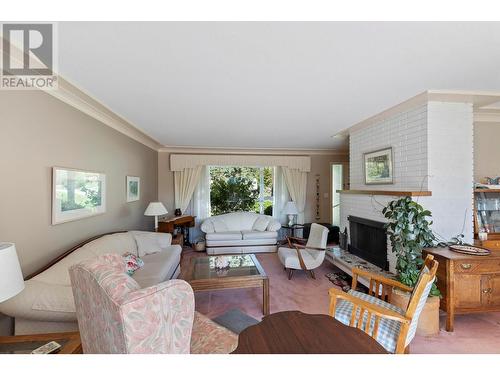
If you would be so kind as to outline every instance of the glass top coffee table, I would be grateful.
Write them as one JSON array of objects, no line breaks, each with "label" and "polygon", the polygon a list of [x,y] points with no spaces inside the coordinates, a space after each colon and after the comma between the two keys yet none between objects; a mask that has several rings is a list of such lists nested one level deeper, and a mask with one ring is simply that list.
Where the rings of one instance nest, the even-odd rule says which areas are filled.
[{"label": "glass top coffee table", "polygon": [[61,333],[52,333],[10,336],[0,336],[0,354],[28,354],[35,349],[39,348],[39,347],[52,341],[55,341],[61,345],[61,347],[57,354],[82,354],[82,349],[80,335],[78,332],[65,332]]},{"label": "glass top coffee table", "polygon": [[[241,255],[225,255],[196,257],[192,258],[188,269],[183,278],[190,284],[194,291],[204,291],[228,289],[234,289],[258,287],[262,287],[263,297],[263,315],[269,315],[269,280],[263,269],[254,254],[243,254]],[[217,268],[216,266],[224,266],[224,268]]]}]

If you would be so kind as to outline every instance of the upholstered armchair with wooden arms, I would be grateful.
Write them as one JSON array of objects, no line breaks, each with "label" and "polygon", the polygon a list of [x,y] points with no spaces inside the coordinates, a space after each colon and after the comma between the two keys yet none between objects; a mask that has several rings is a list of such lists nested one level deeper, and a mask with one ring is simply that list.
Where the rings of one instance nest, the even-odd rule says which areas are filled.
[{"label": "upholstered armchair with wooden arms", "polygon": [[[415,334],[420,314],[425,304],[435,278],[438,262],[434,260],[432,255],[428,255],[422,268],[417,283],[413,289],[397,281],[353,267],[353,274],[352,289],[347,293],[335,288],[330,289],[330,305],[329,314],[344,324],[360,329],[375,339],[389,352],[399,354],[408,352],[410,343]],[[406,311],[390,303],[393,287],[412,293]],[[367,294],[356,291],[357,282],[359,277],[369,280],[369,290]]]},{"label": "upholstered armchair with wooden arms", "polygon": [[320,224],[312,223],[309,238],[305,239],[293,237],[287,237],[288,243],[288,247],[280,247],[278,250],[278,256],[285,269],[288,270],[288,278],[291,279],[294,270],[305,270],[312,278],[316,278],[313,270],[321,265],[324,259],[329,230]]}]

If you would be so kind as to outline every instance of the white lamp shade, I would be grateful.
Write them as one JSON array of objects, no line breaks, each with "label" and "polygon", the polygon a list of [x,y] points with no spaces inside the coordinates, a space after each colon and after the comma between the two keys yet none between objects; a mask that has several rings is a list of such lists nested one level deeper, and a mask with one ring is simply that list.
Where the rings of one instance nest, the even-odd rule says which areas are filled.
[{"label": "white lamp shade", "polygon": [[0,273],[0,303],[9,299],[21,292],[24,288],[24,280],[14,244],[12,243],[0,243],[0,263],[2,270]]},{"label": "white lamp shade", "polygon": [[161,202],[150,202],[144,214],[146,216],[158,216],[167,214],[168,212],[167,210]]},{"label": "white lamp shade", "polygon": [[284,208],[283,213],[289,215],[297,215],[298,213],[298,211],[295,202],[291,201],[287,202]]}]

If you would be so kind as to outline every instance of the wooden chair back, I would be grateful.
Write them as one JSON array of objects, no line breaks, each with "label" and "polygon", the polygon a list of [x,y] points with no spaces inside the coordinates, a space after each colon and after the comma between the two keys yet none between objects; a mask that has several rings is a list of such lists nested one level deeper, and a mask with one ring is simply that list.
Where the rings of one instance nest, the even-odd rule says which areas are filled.
[{"label": "wooden chair back", "polygon": [[428,287],[430,292],[429,283],[433,282],[435,278],[437,272],[438,264],[433,255],[428,254],[424,262],[424,264],[420,272],[419,278],[414,288],[410,297],[409,303],[406,310],[406,317],[412,319],[415,315],[418,305],[422,298],[423,293],[424,293]]}]

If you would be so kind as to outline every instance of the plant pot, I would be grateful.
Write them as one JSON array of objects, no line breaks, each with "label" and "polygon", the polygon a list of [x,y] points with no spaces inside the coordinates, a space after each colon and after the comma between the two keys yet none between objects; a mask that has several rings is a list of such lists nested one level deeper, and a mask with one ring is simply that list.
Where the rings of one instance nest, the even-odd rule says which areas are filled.
[{"label": "plant pot", "polygon": [[[428,298],[419,318],[416,334],[422,336],[429,336],[439,334],[439,313],[440,297],[433,296]],[[410,294],[399,289],[394,289],[391,298],[391,304],[392,304],[406,310],[407,306],[409,302]]]}]

